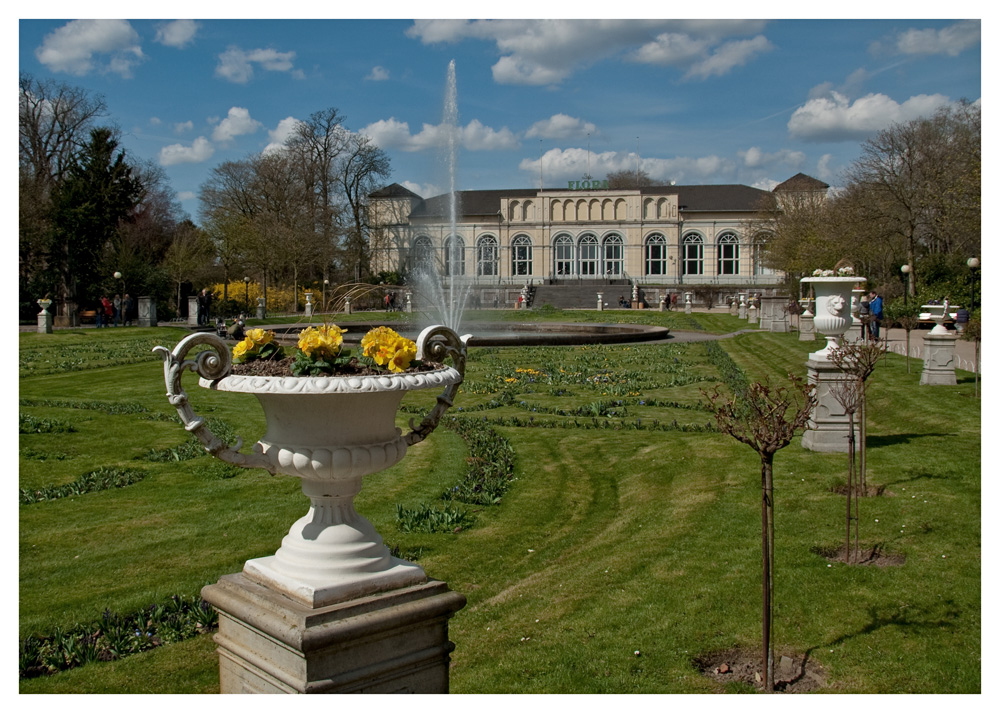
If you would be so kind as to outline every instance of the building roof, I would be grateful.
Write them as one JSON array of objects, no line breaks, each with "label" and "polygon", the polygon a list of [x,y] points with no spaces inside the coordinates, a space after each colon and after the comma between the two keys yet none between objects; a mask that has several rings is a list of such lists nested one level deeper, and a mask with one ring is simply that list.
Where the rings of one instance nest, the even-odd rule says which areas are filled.
[{"label": "building roof", "polygon": [[369,197],[380,198],[400,198],[400,197],[421,199],[419,195],[397,183],[386,186],[371,193]]},{"label": "building roof", "polygon": [[[729,185],[651,186],[639,188],[641,195],[678,195],[679,210],[690,212],[720,212],[735,211],[744,212],[758,210],[771,193],[763,190],[739,184]],[[537,189],[497,189],[493,190],[470,190],[457,192],[459,201],[458,213],[463,216],[482,216],[492,220],[500,212],[501,198],[535,198],[544,191]],[[422,200],[411,213],[410,218],[437,218],[448,214],[450,203],[450,193]],[[581,196],[615,191],[602,190],[580,191]]]},{"label": "building roof", "polygon": [[800,172],[774,188],[772,192],[797,192],[820,191],[825,191],[829,189],[829,185],[819,180]]}]

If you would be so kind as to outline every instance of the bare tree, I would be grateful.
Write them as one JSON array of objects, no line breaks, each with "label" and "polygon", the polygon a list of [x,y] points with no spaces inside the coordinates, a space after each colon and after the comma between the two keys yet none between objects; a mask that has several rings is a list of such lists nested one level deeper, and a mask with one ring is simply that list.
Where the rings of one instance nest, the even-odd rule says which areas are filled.
[{"label": "bare tree", "polygon": [[637,189],[641,187],[651,186],[655,185],[652,179],[647,172],[641,169],[633,170],[624,169],[617,171],[609,172],[606,177],[609,189]]},{"label": "bare tree", "polygon": [[748,445],[758,453],[761,463],[762,608],[764,686],[769,693],[774,691],[773,615],[774,539],[773,497],[773,461],[775,453],[789,444],[795,434],[805,428],[810,413],[816,402],[814,387],[799,377],[788,375],[792,386],[772,388],[767,381],[754,383],[744,391],[727,400],[722,397],[718,388],[711,394],[701,392],[708,397],[720,430]]},{"label": "bare tree", "polygon": [[[857,380],[859,392],[860,459],[859,493],[863,496],[870,495],[866,480],[867,403],[867,381],[886,352],[886,341],[871,340],[873,341],[858,341],[851,343],[846,342],[830,352],[830,360],[847,375]],[[850,437],[853,437],[853,425]]]},{"label": "bare tree", "polygon": [[[846,531],[844,555],[846,562],[859,562],[859,504],[861,488],[856,471],[856,448],[854,416],[863,402],[864,387],[860,379],[847,375],[831,385],[831,393],[848,415],[848,474],[846,492]],[[851,546],[851,529],[852,519],[854,524],[854,542],[853,553]]]},{"label": "bare tree", "polygon": [[368,210],[368,197],[390,174],[390,162],[385,152],[366,136],[352,133],[347,136],[344,150],[338,163],[337,178],[341,192],[347,204],[347,213],[350,223],[346,230],[347,239],[346,250],[348,260],[355,265],[355,279],[360,281],[362,271],[368,271],[367,237],[369,233]]}]

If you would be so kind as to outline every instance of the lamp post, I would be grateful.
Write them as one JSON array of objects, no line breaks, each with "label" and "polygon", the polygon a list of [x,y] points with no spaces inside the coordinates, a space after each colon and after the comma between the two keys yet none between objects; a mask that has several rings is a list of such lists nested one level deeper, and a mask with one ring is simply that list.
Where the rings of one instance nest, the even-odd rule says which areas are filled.
[{"label": "lamp post", "polygon": [[971,289],[969,312],[971,313],[975,308],[975,288],[980,262],[978,258],[972,257],[967,261],[967,265],[970,269],[972,277],[970,291]]},{"label": "lamp post", "polygon": [[323,292],[322,311],[326,312],[326,294],[327,288],[329,284],[329,279],[324,278],[323,283]]},{"label": "lamp post", "polygon": [[909,264],[904,264],[900,268],[905,277],[906,281],[904,292],[904,307],[907,306],[907,299],[909,290],[909,286],[910,274],[912,269]]},{"label": "lamp post", "polygon": [[245,314],[249,315],[249,308],[248,287],[250,279],[247,275],[243,279],[245,286]]}]

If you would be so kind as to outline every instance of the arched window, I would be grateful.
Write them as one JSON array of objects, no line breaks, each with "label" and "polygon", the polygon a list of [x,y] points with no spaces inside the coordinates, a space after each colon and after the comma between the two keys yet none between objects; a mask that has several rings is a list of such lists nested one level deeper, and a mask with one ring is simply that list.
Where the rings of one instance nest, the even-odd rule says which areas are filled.
[{"label": "arched window", "polygon": [[553,242],[554,266],[554,274],[557,276],[569,276],[575,274],[574,265],[574,245],[571,236],[564,234],[557,235]]},{"label": "arched window", "polygon": [[667,275],[667,250],[666,239],[662,234],[654,233],[647,237],[645,244],[645,275]]},{"label": "arched window", "polygon": [[603,273],[607,276],[616,277],[623,275],[623,241],[621,236],[617,234],[610,234],[604,238],[603,247]]},{"label": "arched window", "polygon": [[445,276],[463,276],[465,273],[465,251],[464,240],[458,236],[450,236],[445,243]]},{"label": "arched window", "polygon": [[578,246],[579,264],[579,274],[583,276],[596,276],[598,273],[598,242],[596,236],[592,234],[584,234],[579,240]]},{"label": "arched window", "polygon": [[412,269],[417,272],[434,272],[434,251],[433,244],[430,238],[426,236],[418,236],[414,240],[411,252]]},{"label": "arched window", "polygon": [[526,276],[532,274],[532,252],[530,239],[525,235],[518,235],[511,241],[512,256],[512,274],[516,276]]},{"label": "arched window", "polygon": [[703,274],[703,239],[701,235],[696,233],[689,233],[683,236],[682,243],[682,267],[684,275],[699,275]]},{"label": "arched window", "polygon": [[724,232],[718,237],[717,244],[718,268],[717,274],[722,275],[739,275],[739,240],[736,234],[732,232]]},{"label": "arched window", "polygon": [[491,235],[484,235],[479,238],[477,244],[476,262],[477,266],[477,275],[482,276],[494,276],[498,275],[498,266],[499,248],[497,238]]}]

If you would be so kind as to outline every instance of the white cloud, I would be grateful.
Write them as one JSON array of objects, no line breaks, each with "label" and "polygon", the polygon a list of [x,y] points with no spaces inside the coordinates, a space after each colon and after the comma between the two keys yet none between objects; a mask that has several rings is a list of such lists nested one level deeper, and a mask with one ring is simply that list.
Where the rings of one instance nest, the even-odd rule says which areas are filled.
[{"label": "white cloud", "polygon": [[833,154],[823,154],[817,162],[817,175],[816,177],[824,181],[832,180],[835,176],[835,172],[831,165],[834,160]]},{"label": "white cloud", "polygon": [[827,97],[812,98],[794,112],[788,123],[789,134],[796,139],[816,142],[859,140],[894,123],[904,122],[928,115],[949,103],[948,97],[939,94],[914,96],[900,104],[884,94],[869,94],[852,102],[845,96],[837,92],[833,92]]},{"label": "white cloud", "polygon": [[200,26],[200,24],[192,20],[178,20],[158,25],[155,37],[155,41],[164,45],[177,48],[182,48],[191,43]]},{"label": "white cloud", "polygon": [[709,50],[728,37],[759,33],[766,23],[758,20],[630,20],[618,19],[588,20],[570,19],[538,20],[418,20],[406,31],[408,36],[419,39],[425,44],[450,43],[468,39],[494,42],[500,56],[492,69],[495,82],[506,84],[545,85],[559,83],[579,68],[609,57],[623,55],[635,62],[666,64],[682,64],[695,61],[708,62],[699,76],[718,74],[747,61],[761,49],[760,38],[745,41],[751,45],[721,45],[713,56]]},{"label": "white cloud", "polygon": [[212,140],[222,142],[231,140],[237,136],[255,133],[262,125],[259,121],[252,119],[247,108],[233,107],[229,109],[227,117],[220,122],[214,130],[212,136]]},{"label": "white cloud", "polygon": [[281,120],[275,129],[267,131],[271,142],[263,149],[262,153],[266,154],[279,152],[285,150],[285,143],[290,136],[295,132],[297,128],[302,122],[294,117],[290,116]]},{"label": "white cloud", "polygon": [[[569,180],[578,180],[587,172],[599,180],[612,171],[636,170],[636,153],[612,151],[593,154],[582,148],[550,149],[539,159],[522,159],[518,168],[531,178],[539,176],[539,161],[542,161],[542,174],[546,186],[557,185]],[[732,179],[736,174],[736,163],[730,159],[712,155],[702,157],[640,158],[639,167],[658,183],[672,181],[679,183],[699,183],[722,178]]]},{"label": "white cloud", "polygon": [[579,138],[591,134],[597,134],[596,126],[590,122],[585,122],[577,118],[560,113],[554,115],[547,119],[537,122],[531,126],[525,134],[525,138],[556,139],[564,139]]},{"label": "white cloud", "polygon": [[385,81],[389,79],[389,71],[380,66],[374,66],[368,76],[365,77],[366,80],[375,81]]},{"label": "white cloud", "polygon": [[179,191],[177,194],[177,198],[182,201],[186,200],[190,200],[196,198],[197,194],[192,191]]},{"label": "white cloud", "polygon": [[792,170],[798,170],[806,160],[804,152],[782,149],[772,153],[765,152],[758,147],[752,147],[746,150],[737,151],[744,167],[751,169],[758,169],[784,165]]},{"label": "white cloud", "polygon": [[184,163],[198,163],[206,161],[214,154],[214,149],[209,141],[205,137],[199,136],[189,147],[182,144],[175,144],[161,148],[159,156],[159,163],[163,166],[167,166]]},{"label": "white cloud", "polygon": [[[393,117],[387,120],[380,120],[361,129],[359,133],[367,136],[382,148],[392,148],[410,152],[431,150],[448,145],[448,126],[424,124],[418,133],[412,135],[407,122],[400,122]],[[516,148],[519,144],[515,135],[506,127],[496,130],[486,126],[477,120],[473,120],[464,127],[459,127],[458,143],[465,149],[472,151],[485,151],[504,150]]]},{"label": "white cloud", "polygon": [[[35,49],[36,58],[52,71],[82,76],[94,70],[117,73],[126,78],[132,77],[132,68],[145,59],[139,43],[139,36],[126,20],[74,20],[46,35],[41,46]],[[108,55],[107,63],[101,64],[94,56]]]},{"label": "white cloud", "polygon": [[965,20],[941,29],[910,29],[900,33],[891,41],[891,46],[894,51],[901,54],[930,55],[944,54],[950,56],[956,56],[965,50],[978,45],[981,41],[981,20]]},{"label": "white cloud", "polygon": [[175,123],[173,127],[174,132],[178,134],[184,133],[193,130],[193,122],[189,120],[188,121]]},{"label": "white cloud", "polygon": [[422,197],[426,198],[442,194],[446,191],[434,184],[420,184],[410,181],[403,181],[400,185]]},{"label": "white cloud", "polygon": [[152,126],[159,126],[163,122],[157,117],[154,116],[149,118],[149,124]]},{"label": "white cloud", "polygon": [[235,83],[247,83],[253,77],[255,64],[269,71],[290,72],[297,78],[303,77],[301,71],[294,70],[293,63],[295,52],[281,52],[271,49],[258,49],[246,51],[232,45],[226,51],[219,55],[219,63],[216,68],[215,72],[217,76]]},{"label": "white cloud", "polygon": [[710,56],[692,66],[686,74],[687,78],[693,77],[705,79],[711,76],[721,76],[727,73],[735,67],[745,65],[758,54],[770,51],[775,48],[762,34],[751,39],[731,41],[721,45],[712,52]]}]

